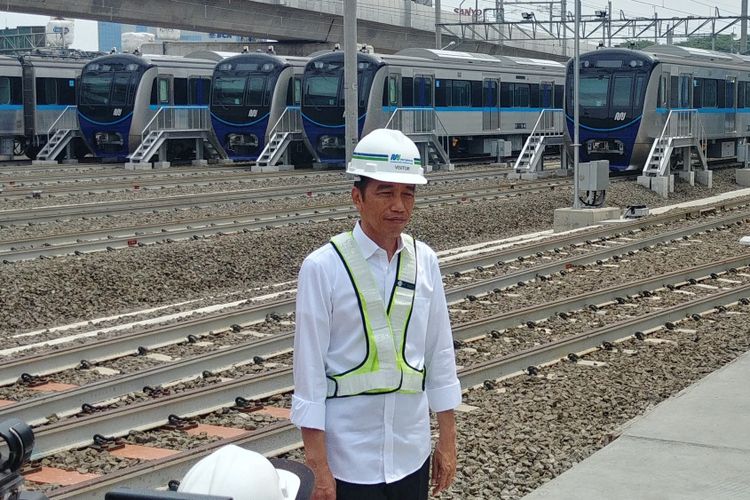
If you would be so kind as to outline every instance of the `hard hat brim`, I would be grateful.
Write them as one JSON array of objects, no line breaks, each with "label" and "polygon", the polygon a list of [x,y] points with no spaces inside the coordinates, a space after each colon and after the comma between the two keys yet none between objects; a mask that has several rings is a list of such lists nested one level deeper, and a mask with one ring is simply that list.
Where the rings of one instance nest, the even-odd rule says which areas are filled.
[{"label": "hard hat brim", "polygon": [[314,485],[314,475],[311,469],[301,463],[290,460],[275,458],[268,459],[276,469],[281,482],[286,484],[287,491],[286,492],[285,500],[309,500],[312,496]]},{"label": "hard hat brim", "polygon": [[378,181],[392,183],[420,185],[427,184],[427,179],[421,174],[400,173],[382,172],[361,172],[351,171],[352,174],[362,177],[367,177]]}]

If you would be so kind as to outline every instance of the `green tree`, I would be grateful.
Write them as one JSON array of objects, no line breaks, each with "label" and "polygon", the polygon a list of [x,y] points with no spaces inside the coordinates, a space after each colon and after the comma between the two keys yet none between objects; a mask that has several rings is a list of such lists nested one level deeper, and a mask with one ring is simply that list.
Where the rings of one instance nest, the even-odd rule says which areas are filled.
[{"label": "green tree", "polygon": [[[695,36],[693,37],[689,37],[686,41],[674,44],[681,46],[703,49],[708,50],[712,50],[712,36]],[[733,52],[735,48],[738,48],[736,44],[737,43],[732,34],[721,34],[716,36],[715,45],[714,50],[722,52]]]}]

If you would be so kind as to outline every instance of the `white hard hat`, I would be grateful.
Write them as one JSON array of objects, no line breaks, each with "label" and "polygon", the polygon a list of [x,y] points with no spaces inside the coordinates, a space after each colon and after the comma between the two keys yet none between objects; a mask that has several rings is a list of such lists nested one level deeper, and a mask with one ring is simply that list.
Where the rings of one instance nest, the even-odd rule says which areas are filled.
[{"label": "white hard hat", "polygon": [[276,467],[261,454],[232,445],[226,445],[198,462],[190,469],[180,483],[178,491],[188,493],[230,496],[235,500],[292,500],[296,498],[301,482],[299,475],[287,470]]},{"label": "white hard hat", "polygon": [[353,175],[368,177],[379,181],[409,184],[426,184],[427,180],[424,176],[424,171],[419,152],[414,142],[400,131],[387,129],[376,129],[361,139],[354,150],[352,159],[347,168],[346,172]]}]

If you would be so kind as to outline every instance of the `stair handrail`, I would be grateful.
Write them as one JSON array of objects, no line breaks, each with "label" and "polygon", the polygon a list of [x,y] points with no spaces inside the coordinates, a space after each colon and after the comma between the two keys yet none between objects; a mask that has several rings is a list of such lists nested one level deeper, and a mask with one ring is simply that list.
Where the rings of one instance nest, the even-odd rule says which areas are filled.
[{"label": "stair handrail", "polygon": [[212,130],[211,125],[208,106],[160,106],[157,111],[141,132],[141,140],[145,141],[146,137],[152,132],[158,130],[193,130],[208,131]]},{"label": "stair handrail", "polygon": [[430,133],[435,135],[445,152],[446,158],[450,163],[450,150],[449,146],[450,136],[445,126],[433,107],[407,107],[405,108],[396,108],[392,113],[383,128],[389,129],[398,130],[407,135]]},{"label": "stair handrail", "polygon": [[284,111],[273,125],[268,135],[269,139],[276,133],[294,133],[301,132],[302,130],[301,110],[300,106],[287,106]]},{"label": "stair handrail", "polygon": [[[528,151],[531,143],[530,138],[553,134],[562,135],[564,130],[563,127],[563,121],[564,117],[562,109],[552,108],[544,108],[541,112],[529,136],[524,143],[521,151],[518,156],[514,165],[514,172],[523,169],[520,165],[525,155]],[[533,157],[532,153],[529,164],[525,169],[530,169]]]},{"label": "stair handrail", "polygon": [[[77,106],[73,105],[67,105],[62,112],[53,122],[47,132],[47,143],[49,143],[52,136],[60,129],[73,129],[78,130],[79,126],[77,112]],[[69,115],[73,115],[72,119]],[[71,126],[67,125],[74,124]]]}]

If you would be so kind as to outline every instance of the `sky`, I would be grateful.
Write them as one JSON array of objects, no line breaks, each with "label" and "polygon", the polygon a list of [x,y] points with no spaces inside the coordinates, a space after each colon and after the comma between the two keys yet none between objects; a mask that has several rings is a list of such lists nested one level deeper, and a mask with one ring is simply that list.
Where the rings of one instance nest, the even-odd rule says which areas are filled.
[{"label": "sky", "polygon": [[[618,19],[621,11],[628,17],[653,17],[655,12],[661,17],[709,16],[714,14],[716,6],[722,16],[739,15],[741,0],[661,0],[612,0],[613,19]],[[96,22],[85,20],[76,20],[73,48],[88,50],[96,50],[98,46]],[[33,25],[45,25],[49,18],[44,16],[10,13],[0,9],[0,27],[11,27]],[[448,11],[460,6],[464,8],[493,8],[496,0],[442,0],[443,9]],[[511,6],[513,0],[505,0],[505,20],[521,19],[521,12],[532,10],[529,5]],[[607,0],[581,0],[583,15],[593,14],[595,10],[604,10],[607,6]],[[544,10],[536,9],[536,19],[545,19]],[[567,0],[567,10],[572,11],[574,7],[574,0]],[[739,38],[739,26],[735,26],[734,32]]]}]

